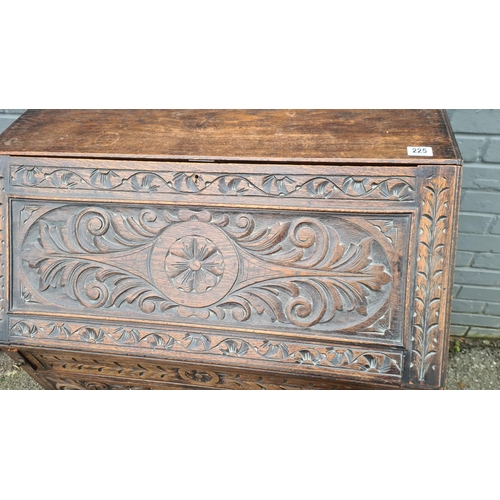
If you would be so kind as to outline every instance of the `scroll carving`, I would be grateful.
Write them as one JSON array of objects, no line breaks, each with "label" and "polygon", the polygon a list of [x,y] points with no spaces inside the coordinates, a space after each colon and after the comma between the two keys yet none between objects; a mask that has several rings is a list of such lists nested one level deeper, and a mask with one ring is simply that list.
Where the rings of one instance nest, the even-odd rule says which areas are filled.
[{"label": "scroll carving", "polygon": [[439,327],[444,266],[446,235],[448,228],[448,220],[450,191],[445,177],[441,176],[430,177],[424,188],[426,195],[423,200],[421,220],[421,227],[418,248],[413,335],[413,346],[411,367],[415,379],[423,384],[430,370],[435,370],[435,359],[437,354]]},{"label": "scroll carving", "polygon": [[97,207],[82,208],[69,206],[53,209],[33,223],[21,248],[25,272],[38,295],[30,298],[70,306],[75,302],[88,309],[137,307],[142,313],[223,321],[243,322],[256,315],[269,323],[277,322],[301,328],[335,324],[336,329],[362,322],[377,311],[388,300],[393,282],[390,259],[383,247],[372,235],[350,220],[333,217],[285,217],[277,221],[266,215],[180,210],[175,211],[148,209],[113,210]]},{"label": "scroll carving", "polygon": [[22,165],[14,168],[11,175],[11,184],[15,186],[38,187],[53,189],[157,193],[193,194],[198,195],[250,196],[290,197],[336,199],[362,198],[397,202],[414,200],[414,177],[406,176],[396,177],[330,176],[254,174],[248,173],[234,174],[154,171],[131,172],[127,170],[114,169],[62,168],[55,167]]}]

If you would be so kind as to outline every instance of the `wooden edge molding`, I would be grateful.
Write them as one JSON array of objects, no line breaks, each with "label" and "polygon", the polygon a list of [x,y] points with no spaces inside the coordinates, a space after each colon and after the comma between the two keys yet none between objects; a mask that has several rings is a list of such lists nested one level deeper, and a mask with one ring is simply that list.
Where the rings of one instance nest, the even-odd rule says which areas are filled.
[{"label": "wooden edge molding", "polygon": [[7,268],[6,251],[6,229],[7,223],[6,218],[5,173],[7,172],[8,164],[8,158],[6,157],[0,156],[0,344],[8,341],[8,331],[6,314],[7,312],[7,300],[6,277]]}]

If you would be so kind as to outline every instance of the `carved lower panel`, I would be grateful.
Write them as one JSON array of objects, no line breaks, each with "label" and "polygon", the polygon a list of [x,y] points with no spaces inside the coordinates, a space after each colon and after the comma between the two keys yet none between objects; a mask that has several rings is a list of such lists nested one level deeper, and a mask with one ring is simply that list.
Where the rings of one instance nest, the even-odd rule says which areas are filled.
[{"label": "carved lower panel", "polygon": [[393,338],[401,337],[401,325],[381,330],[369,328],[387,316],[388,308],[400,306],[405,296],[399,287],[409,216],[393,217],[389,230],[382,229],[380,217],[376,217],[370,225],[370,217],[280,215],[231,212],[181,209],[173,210],[151,208],[62,206],[47,204],[42,208],[15,203],[13,220],[19,220],[17,240],[22,255],[15,271],[19,292],[14,294],[14,303],[19,309],[94,312],[116,310],[131,317],[137,314],[163,321],[226,324],[267,328],[278,324],[281,329],[304,332],[326,332],[378,333]]},{"label": "carved lower panel", "polygon": [[[119,381],[106,379],[98,380],[73,379],[64,377],[60,378],[52,374],[45,377],[45,381],[50,384],[53,389],[58,390],[150,390],[155,389],[160,390],[164,388],[159,384],[146,384],[138,385],[136,381],[117,380]],[[185,389],[185,387],[179,386],[178,389]]]},{"label": "carved lower panel", "polygon": [[367,379],[379,378],[389,380],[401,380],[403,356],[400,351],[336,345],[331,343],[307,342],[232,337],[225,335],[208,332],[166,331],[143,328],[126,328],[107,325],[93,325],[70,322],[58,322],[27,319],[19,320],[11,318],[10,339],[16,344],[39,345],[53,345],[60,348],[92,348],[113,352],[117,347],[130,353],[135,352],[175,359],[197,359],[203,362],[235,364],[245,363],[247,366],[266,369],[292,369],[303,373],[348,376],[358,374]]},{"label": "carved lower panel", "polygon": [[57,389],[111,390],[191,388],[202,389],[262,390],[357,389],[356,385],[316,379],[302,379],[291,376],[287,377],[269,374],[259,374],[246,371],[230,371],[212,367],[203,367],[183,365],[161,364],[157,361],[153,362],[146,360],[134,361],[121,358],[106,359],[77,353],[67,353],[29,352],[28,356],[44,367],[38,372]]}]

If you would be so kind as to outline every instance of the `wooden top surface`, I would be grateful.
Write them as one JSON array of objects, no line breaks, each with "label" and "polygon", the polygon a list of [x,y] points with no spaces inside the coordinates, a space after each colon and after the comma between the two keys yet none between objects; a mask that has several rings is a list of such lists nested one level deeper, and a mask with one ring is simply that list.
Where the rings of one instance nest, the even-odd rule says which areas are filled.
[{"label": "wooden top surface", "polygon": [[[444,111],[439,110],[333,110],[29,110],[0,136],[0,153],[21,156],[41,156],[107,158],[138,158],[162,160],[205,159],[233,161],[259,161],[340,163],[417,164],[441,163],[462,164],[461,158]],[[407,146],[432,146],[434,157],[413,157],[407,155]]]}]

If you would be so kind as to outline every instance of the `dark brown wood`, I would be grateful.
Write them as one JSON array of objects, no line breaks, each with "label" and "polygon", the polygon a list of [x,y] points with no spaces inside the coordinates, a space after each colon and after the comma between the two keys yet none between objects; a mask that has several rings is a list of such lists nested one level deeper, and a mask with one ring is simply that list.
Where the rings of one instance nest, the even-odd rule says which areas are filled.
[{"label": "dark brown wood", "polygon": [[47,389],[129,389],[178,389],[267,390],[323,390],[381,388],[392,388],[381,384],[368,387],[358,383],[347,383],[340,380],[334,381],[327,378],[300,376],[293,373],[281,374],[266,374],[253,370],[241,371],[215,365],[208,365],[201,367],[197,364],[159,360],[153,360],[137,357],[93,354],[87,354],[77,351],[59,351],[35,348],[24,350],[7,350],[7,354],[15,361],[17,366],[24,369]]},{"label": "dark brown wood", "polygon": [[[0,138],[0,154],[35,156],[89,157],[97,158],[204,159],[239,161],[246,160],[262,161],[337,162],[372,164],[385,163],[409,164],[442,163],[459,163],[460,154],[450,135],[443,110],[294,110],[30,110],[20,117]],[[433,146],[434,158],[407,157],[407,146]]]},{"label": "dark brown wood", "polygon": [[[284,111],[147,112],[141,125],[139,112],[111,112],[49,111],[29,113],[24,124],[0,137],[0,142],[19,140],[19,149],[0,157],[3,214],[0,220],[0,239],[2,262],[0,344],[6,349],[17,349],[36,378],[51,388],[210,388],[233,389],[282,388],[437,388],[444,387],[461,161],[443,113],[437,110],[364,112],[358,111],[303,111],[288,115],[288,139],[280,138],[275,164],[260,156],[270,151],[270,131],[282,128]],[[166,128],[151,126],[176,122],[177,150],[221,152],[232,147],[235,155],[253,143],[253,154],[231,162],[155,161]],[[347,123],[360,125],[345,148],[329,147],[341,161],[325,156],[316,165],[287,162],[299,149],[284,149],[297,130],[309,137],[300,147],[316,147],[314,159],[324,153],[326,123],[349,139]],[[100,118],[102,134],[112,126],[122,133],[119,144],[94,149],[104,158],[86,158]],[[447,157],[404,158],[398,149],[411,131],[412,146],[431,146],[434,153],[447,151]],[[67,157],[48,157],[62,131],[63,119],[67,121]],[[393,136],[392,154],[387,139],[377,136],[375,124],[383,121]],[[187,141],[178,139],[195,123],[207,123]],[[39,141],[47,146],[40,157],[24,148]],[[360,157],[374,152],[387,154],[372,159]],[[110,159],[115,154],[129,159]]]}]

